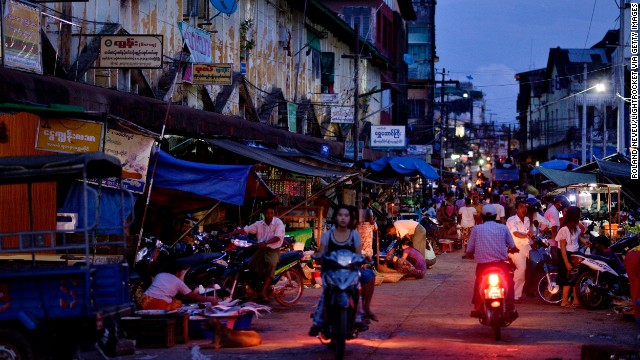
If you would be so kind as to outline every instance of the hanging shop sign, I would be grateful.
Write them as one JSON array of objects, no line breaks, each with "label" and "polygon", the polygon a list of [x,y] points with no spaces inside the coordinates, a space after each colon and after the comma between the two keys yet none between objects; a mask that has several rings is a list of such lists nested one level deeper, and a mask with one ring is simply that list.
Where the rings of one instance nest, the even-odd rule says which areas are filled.
[{"label": "hanging shop sign", "polygon": [[296,132],[297,130],[297,104],[293,103],[287,103],[287,111],[288,123],[289,131],[292,132]]},{"label": "hanging shop sign", "polygon": [[372,126],[370,135],[372,148],[406,148],[406,135],[405,126]]},{"label": "hanging shop sign", "polygon": [[324,93],[320,94],[320,102],[325,103],[336,103],[338,100],[338,94],[333,93],[327,94],[328,93]]},{"label": "hanging shop sign", "polygon": [[[354,142],[352,141],[345,141],[345,145],[344,149],[345,149],[344,157],[348,159],[353,159],[354,157]],[[358,152],[358,160],[363,160],[364,141],[359,141],[358,143],[359,147]]]},{"label": "hanging shop sign", "polygon": [[331,106],[331,123],[348,123],[352,124],[354,121],[354,108],[350,106]]},{"label": "hanging shop sign", "polygon": [[42,150],[66,153],[76,153],[97,152],[102,150],[103,124],[94,122],[71,119],[55,119],[39,118],[38,131],[36,139],[36,148]]},{"label": "hanging shop sign", "polygon": [[4,33],[4,37],[0,51],[0,55],[4,56],[4,63],[8,67],[42,74],[41,53],[40,22],[40,12],[37,8],[18,2],[11,0],[7,0],[3,19]]},{"label": "hanging shop sign", "polygon": [[163,35],[107,35],[100,38],[100,45],[99,68],[161,68],[163,55]]},{"label": "hanging shop sign", "polygon": [[191,63],[203,63],[210,64],[213,62],[212,55],[212,47],[211,34],[207,31],[192,26],[185,22],[178,22],[178,26],[191,55]]},{"label": "hanging shop sign", "polygon": [[196,85],[232,85],[232,64],[192,64],[192,66],[187,68],[183,77],[183,81]]},{"label": "hanging shop sign", "polygon": [[[149,162],[150,157],[154,142],[153,138],[113,129],[108,129],[106,135],[104,152],[117,158],[122,162],[122,187],[127,190],[138,193],[143,193],[145,189]],[[119,179],[113,178],[102,179],[102,185],[115,188],[120,188],[120,183]],[[97,179],[90,182],[97,183]]]}]

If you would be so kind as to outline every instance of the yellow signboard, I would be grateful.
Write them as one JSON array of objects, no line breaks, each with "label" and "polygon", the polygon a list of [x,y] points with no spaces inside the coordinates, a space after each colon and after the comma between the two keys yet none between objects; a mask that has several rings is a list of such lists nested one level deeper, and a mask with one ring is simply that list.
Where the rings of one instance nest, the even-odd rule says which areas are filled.
[{"label": "yellow signboard", "polygon": [[98,152],[102,150],[103,124],[87,121],[67,119],[43,119],[39,119],[38,130],[36,141],[36,148],[38,149],[57,152],[70,153]]},{"label": "yellow signboard", "polygon": [[192,84],[203,85],[232,85],[232,64],[192,64],[192,77],[190,81]]}]

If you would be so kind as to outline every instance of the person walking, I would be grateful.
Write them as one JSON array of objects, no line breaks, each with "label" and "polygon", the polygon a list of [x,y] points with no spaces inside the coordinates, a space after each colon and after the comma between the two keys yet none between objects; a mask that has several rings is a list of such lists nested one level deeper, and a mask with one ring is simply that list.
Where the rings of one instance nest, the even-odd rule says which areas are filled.
[{"label": "person walking", "polygon": [[372,247],[373,239],[373,233],[375,225],[375,221],[372,210],[369,208],[371,201],[369,198],[362,198],[362,207],[358,213],[358,219],[357,230],[361,238],[362,242],[362,252],[364,256],[371,257],[373,256],[373,251]]},{"label": "person walking", "polygon": [[[482,276],[484,270],[490,267],[498,267],[502,269],[504,273],[509,274],[510,270],[505,262],[508,258],[508,251],[515,252],[519,251],[514,242],[508,228],[504,225],[496,222],[496,212],[495,208],[491,203],[483,206],[481,214],[485,223],[474,226],[472,230],[466,252],[466,258],[475,259],[476,265],[476,277],[475,281],[472,301],[474,308],[471,312],[470,317],[477,317],[481,316],[482,301],[478,293],[480,277]],[[513,320],[518,316],[514,306],[513,278],[507,275],[508,286],[506,301],[508,312],[508,317]]]},{"label": "person walking", "polygon": [[472,229],[476,224],[475,219],[477,215],[476,209],[471,205],[471,201],[469,198],[465,198],[465,204],[466,206],[459,209],[459,224],[461,228],[461,236],[463,244],[463,248],[465,252]]},{"label": "person walking", "polygon": [[[624,259],[624,263],[626,268],[630,286],[631,299],[634,309],[634,313],[636,324],[640,326],[640,246],[637,246],[629,250]],[[640,335],[638,335],[639,339]]]},{"label": "person walking", "polygon": [[515,207],[516,214],[508,219],[506,225],[511,235],[516,246],[520,249],[519,253],[509,255],[516,267],[514,274],[514,295],[516,303],[522,301],[522,296],[525,282],[526,268],[528,256],[531,249],[530,240],[532,233],[530,230],[530,222],[527,216],[527,203],[523,200],[517,200]]},{"label": "person walking", "polygon": [[491,203],[495,206],[497,214],[497,222],[504,224],[505,224],[506,221],[505,210],[504,206],[500,204],[500,195],[496,194],[492,194],[491,197]]}]

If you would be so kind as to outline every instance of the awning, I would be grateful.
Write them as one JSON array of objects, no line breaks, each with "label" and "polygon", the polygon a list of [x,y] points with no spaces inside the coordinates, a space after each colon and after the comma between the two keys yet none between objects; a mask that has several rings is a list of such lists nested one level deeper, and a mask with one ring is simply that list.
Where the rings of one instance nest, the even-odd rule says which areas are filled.
[{"label": "awning", "polygon": [[[243,205],[251,166],[241,165],[219,165],[196,163],[177,159],[160,150],[157,166],[154,175],[154,187],[167,189],[172,191],[161,193],[167,195],[177,191],[192,194],[194,198],[205,198],[214,199],[236,205]],[[185,193],[181,196],[186,197]]]},{"label": "awning", "polygon": [[597,183],[597,178],[596,174],[590,173],[582,173],[569,171],[559,170],[550,169],[541,167],[537,167],[540,173],[561,187],[577,184],[584,184]]},{"label": "awning", "polygon": [[270,153],[266,149],[262,149],[248,146],[243,144],[226,139],[210,139],[206,141],[218,147],[237,154],[280,169],[293,173],[310,176],[319,177],[326,177],[337,178],[345,175],[345,173],[331,170],[314,167],[296,162],[284,159]]},{"label": "awning", "polygon": [[623,177],[627,178],[630,177],[631,171],[631,165],[626,163],[620,163],[608,161],[600,160],[596,159],[597,164],[602,175],[609,177]]},{"label": "awning", "polygon": [[550,160],[542,163],[531,171],[530,174],[538,174],[540,169],[542,168],[560,170],[565,170],[569,169],[570,170],[576,167],[576,165],[569,161],[565,160],[556,159],[554,160]]},{"label": "awning", "polygon": [[366,163],[366,167],[377,173],[382,173],[383,176],[387,176],[395,174],[405,176],[410,176],[421,175],[427,179],[430,180],[436,179],[440,177],[437,172],[436,169],[421,159],[413,157],[385,157],[373,162]]}]

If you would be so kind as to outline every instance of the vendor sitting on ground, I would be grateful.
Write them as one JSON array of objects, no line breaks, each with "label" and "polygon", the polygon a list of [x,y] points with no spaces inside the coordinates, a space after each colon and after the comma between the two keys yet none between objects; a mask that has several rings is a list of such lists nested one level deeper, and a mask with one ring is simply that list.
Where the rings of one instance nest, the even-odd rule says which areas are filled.
[{"label": "vendor sitting on ground", "polygon": [[396,265],[396,267],[399,272],[418,279],[422,279],[424,276],[427,270],[425,258],[421,255],[419,251],[414,248],[411,240],[403,239],[399,241],[403,251],[403,256],[400,258],[394,256],[393,260]]},{"label": "vendor sitting on ground", "polygon": [[424,256],[426,248],[426,229],[419,223],[413,220],[399,220],[394,222],[394,226],[389,228],[387,234],[390,235],[396,235],[400,239],[404,239],[411,240],[415,246],[415,249]]},{"label": "vendor sitting on ground", "polygon": [[168,266],[167,272],[161,272],[156,275],[152,283],[146,291],[140,301],[140,305],[143,310],[174,310],[182,307],[182,302],[174,297],[180,294],[189,299],[199,302],[209,302],[214,305],[218,303],[214,297],[209,297],[201,296],[198,292],[198,288],[192,291],[184,282],[184,276],[189,268],[177,261]]}]

